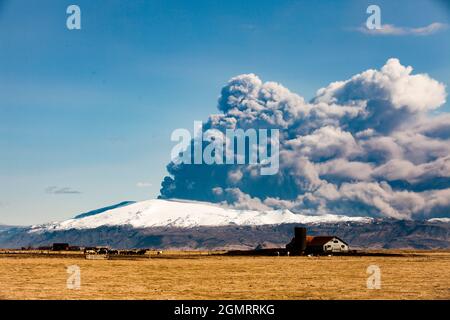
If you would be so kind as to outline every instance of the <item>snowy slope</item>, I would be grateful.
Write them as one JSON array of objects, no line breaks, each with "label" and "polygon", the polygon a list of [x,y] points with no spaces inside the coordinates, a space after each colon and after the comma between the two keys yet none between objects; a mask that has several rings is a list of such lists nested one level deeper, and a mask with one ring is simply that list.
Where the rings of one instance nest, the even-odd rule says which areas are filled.
[{"label": "snowy slope", "polygon": [[450,223],[450,218],[431,218],[433,219],[428,219],[429,222],[435,222]]},{"label": "snowy slope", "polygon": [[105,207],[87,212],[76,216],[74,219],[84,218],[85,217],[95,215],[103,212],[121,207],[122,207],[135,203],[135,201],[125,201],[111,206]]},{"label": "snowy slope", "polygon": [[102,212],[97,214],[44,225],[33,226],[30,232],[67,230],[72,229],[92,229],[104,226],[116,226],[129,225],[136,228],[163,227],[178,227],[187,228],[201,226],[251,225],[276,225],[288,223],[312,223],[348,221],[359,222],[370,222],[371,218],[332,215],[310,216],[292,213],[288,210],[258,211],[246,210],[235,210],[208,203],[154,199],[130,204]]}]

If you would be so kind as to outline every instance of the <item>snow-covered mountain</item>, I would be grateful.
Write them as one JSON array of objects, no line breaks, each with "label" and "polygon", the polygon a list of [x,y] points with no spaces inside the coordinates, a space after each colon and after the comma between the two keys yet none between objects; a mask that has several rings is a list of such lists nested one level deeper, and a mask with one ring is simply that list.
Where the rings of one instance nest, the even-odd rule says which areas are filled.
[{"label": "snow-covered mountain", "polygon": [[428,219],[429,222],[435,222],[450,223],[450,218],[431,218],[433,219]]},{"label": "snow-covered mountain", "polygon": [[445,219],[433,219],[429,221],[411,221],[382,218],[355,217],[332,215],[313,216],[293,213],[287,210],[257,211],[232,209],[210,203],[168,200],[149,200],[140,202],[125,202],[87,212],[65,221],[27,227],[0,227],[0,248],[11,248],[48,246],[57,241],[82,246],[93,246],[104,245],[117,248],[190,249],[205,249],[210,250],[236,248],[251,248],[269,246],[283,247],[291,240],[295,226],[306,226],[310,235],[336,235],[349,242],[352,247],[377,248],[416,248],[423,249],[450,248],[450,222]]},{"label": "snow-covered mountain", "polygon": [[105,226],[130,226],[134,228],[173,227],[183,228],[223,226],[236,225],[242,226],[275,225],[297,223],[303,224],[318,223],[357,222],[370,222],[372,218],[360,217],[351,217],[331,214],[316,216],[295,214],[288,210],[255,211],[251,210],[236,210],[220,206],[212,203],[153,199],[148,201],[122,203],[109,209],[81,215],[69,220],[41,225],[33,226],[29,232],[60,231],[74,229],[93,229]]}]

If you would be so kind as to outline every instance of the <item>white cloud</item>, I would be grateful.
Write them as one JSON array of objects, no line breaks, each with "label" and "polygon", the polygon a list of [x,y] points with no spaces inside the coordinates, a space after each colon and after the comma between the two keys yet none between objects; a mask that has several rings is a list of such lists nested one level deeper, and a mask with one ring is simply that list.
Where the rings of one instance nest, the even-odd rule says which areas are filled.
[{"label": "white cloud", "polygon": [[50,186],[45,189],[45,193],[58,195],[67,194],[81,194],[81,192],[70,187],[62,187],[54,186]]},{"label": "white cloud", "polygon": [[371,176],[373,169],[373,165],[369,163],[354,161],[348,161],[344,159],[339,158],[332,160],[326,162],[317,164],[316,166],[321,176],[333,177],[339,179],[348,180],[352,181],[357,180],[364,181],[371,180]]},{"label": "white cloud", "polygon": [[346,104],[354,104],[360,102],[360,105],[368,106],[368,102],[385,101],[389,103],[383,107],[387,108],[392,112],[403,109],[411,113],[414,113],[436,109],[446,102],[446,97],[445,85],[431,78],[426,74],[412,74],[413,68],[410,66],[403,66],[398,59],[390,58],[380,70],[381,71],[370,69],[354,76],[349,80],[332,83],[328,87],[318,90],[315,101],[320,102]]},{"label": "white cloud", "polygon": [[301,136],[297,137],[296,139],[288,140],[286,144],[289,147],[296,149],[299,156],[305,156],[313,160],[317,160],[326,158],[347,157],[358,154],[361,150],[351,133],[344,131],[340,128],[329,126],[325,126],[316,130],[309,135]]},{"label": "white cloud", "polygon": [[381,29],[369,29],[365,26],[362,26],[356,29],[360,32],[371,35],[376,35],[399,36],[411,35],[420,36],[426,36],[434,34],[440,31],[446,30],[450,27],[446,24],[438,22],[434,22],[426,26],[413,28],[409,27],[404,27],[396,26],[392,24],[385,24],[381,26]]},{"label": "white cloud", "polygon": [[144,188],[151,187],[152,185],[152,183],[148,182],[137,182],[136,186],[140,188]]}]

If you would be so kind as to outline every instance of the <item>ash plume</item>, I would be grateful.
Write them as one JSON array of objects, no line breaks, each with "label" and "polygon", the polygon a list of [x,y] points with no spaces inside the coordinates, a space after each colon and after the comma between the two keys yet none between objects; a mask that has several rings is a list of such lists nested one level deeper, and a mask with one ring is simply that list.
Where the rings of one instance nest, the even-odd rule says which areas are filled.
[{"label": "ash plume", "polygon": [[441,112],[435,116],[431,112],[443,106],[447,96],[445,86],[426,74],[414,74],[412,67],[402,65],[398,59],[392,58],[379,70],[370,69],[354,76],[347,80],[334,82],[318,90],[313,100],[307,101],[276,82],[264,82],[255,74],[245,74],[232,78],[222,89],[218,102],[219,114],[210,115],[204,129],[216,129],[223,132],[227,129],[247,129],[251,128],[280,129],[280,144],[279,171],[277,175],[263,176],[259,174],[258,165],[194,165],[169,163],[167,167],[169,175],[162,181],[161,198],[176,198],[218,202],[235,208],[260,210],[284,208],[305,214],[338,214],[406,219],[424,219],[450,216],[450,114]]}]

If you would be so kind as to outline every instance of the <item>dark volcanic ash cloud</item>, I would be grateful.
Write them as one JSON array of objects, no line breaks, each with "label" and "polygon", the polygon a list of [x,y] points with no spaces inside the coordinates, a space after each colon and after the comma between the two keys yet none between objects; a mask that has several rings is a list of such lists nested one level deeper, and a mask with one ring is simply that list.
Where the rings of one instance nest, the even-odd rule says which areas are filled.
[{"label": "dark volcanic ash cloud", "polygon": [[204,128],[226,129],[275,128],[280,130],[280,169],[277,175],[261,176],[257,165],[191,165],[169,163],[168,170],[170,175],[162,182],[161,197],[223,202],[235,208],[267,209],[272,208],[286,208],[296,212],[315,214],[334,213],[338,214],[382,216],[404,219],[418,219],[450,216],[450,114],[431,115],[431,111],[438,109],[445,103],[446,90],[444,85],[424,74],[414,74],[412,67],[405,67],[396,59],[389,59],[380,70],[368,70],[354,76],[349,80],[335,82],[317,92],[316,97],[309,102],[276,82],[262,82],[255,74],[244,74],[231,79],[222,90],[218,105],[221,114],[211,115]]}]

